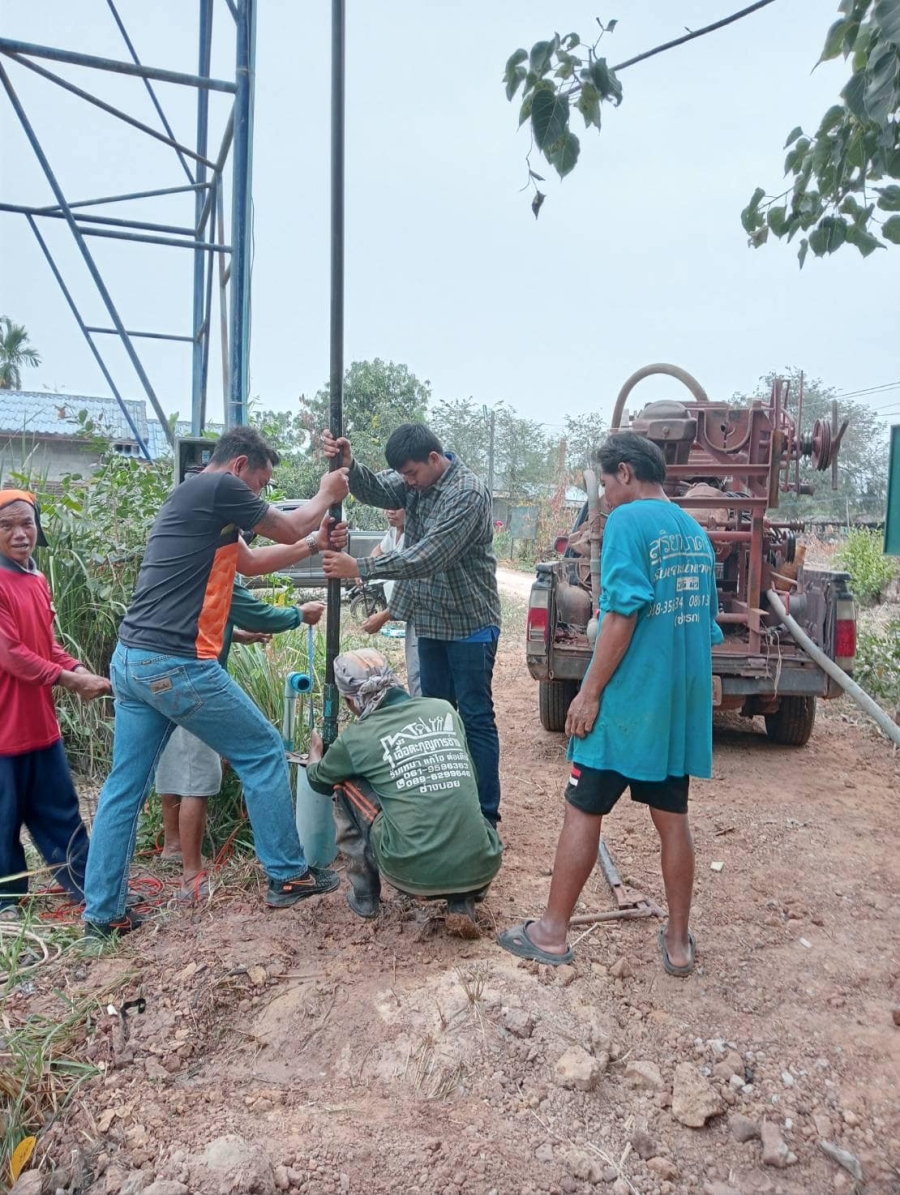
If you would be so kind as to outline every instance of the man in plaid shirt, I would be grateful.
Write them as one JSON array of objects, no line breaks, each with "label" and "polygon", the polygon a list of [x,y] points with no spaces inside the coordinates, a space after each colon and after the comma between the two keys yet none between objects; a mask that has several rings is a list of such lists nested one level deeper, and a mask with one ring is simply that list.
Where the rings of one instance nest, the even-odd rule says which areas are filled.
[{"label": "man in plaid shirt", "polygon": [[460,712],[477,775],[481,808],[485,817],[495,826],[500,817],[499,742],[492,697],[492,678],[501,621],[494,552],[491,497],[483,483],[452,454],[446,454],[436,436],[422,424],[403,424],[390,436],[384,451],[390,469],[376,474],[354,459],[349,441],[324,432],[325,454],[349,468],[350,491],[359,501],[381,508],[406,510],[405,538],[402,550],[360,560],[339,552],[324,553],[324,571],[329,578],[399,580],[391,606],[395,618],[413,621],[418,634],[422,694],[450,701]]}]

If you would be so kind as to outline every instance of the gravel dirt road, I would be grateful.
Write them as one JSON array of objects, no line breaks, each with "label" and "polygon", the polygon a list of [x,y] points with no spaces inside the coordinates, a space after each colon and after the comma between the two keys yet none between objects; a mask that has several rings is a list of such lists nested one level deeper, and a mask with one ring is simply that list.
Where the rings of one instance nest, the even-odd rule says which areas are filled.
[{"label": "gravel dirt road", "polygon": [[534,579],[534,573],[499,567],[496,574],[500,592],[514,599],[527,602]]}]

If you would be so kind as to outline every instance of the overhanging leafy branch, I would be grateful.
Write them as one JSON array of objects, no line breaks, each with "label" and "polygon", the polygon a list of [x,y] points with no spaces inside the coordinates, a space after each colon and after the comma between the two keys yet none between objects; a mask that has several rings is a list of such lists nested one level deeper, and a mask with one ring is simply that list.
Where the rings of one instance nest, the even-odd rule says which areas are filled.
[{"label": "overhanging leafy branch", "polygon": [[535,185],[544,178],[531,168],[531,153],[535,145],[562,179],[574,169],[580,154],[580,141],[569,125],[572,108],[581,113],[586,129],[601,129],[601,106],[605,101],[618,108],[624,93],[616,72],[731,24],[771,4],[775,0],[756,0],[751,5],[718,21],[643,52],[613,67],[597,51],[603,36],[612,33],[618,23],[615,19],[604,22],[597,18],[600,34],[592,44],[585,44],[576,32],[562,37],[556,32],[550,40],[535,42],[530,52],[520,47],[508,59],[503,77],[508,101],[512,101],[522,87],[522,100],[519,113],[519,126],[530,120],[533,146],[526,156],[528,179],[525,186],[534,188],[532,208],[536,218],[546,197]]},{"label": "overhanging leafy branch", "polygon": [[865,258],[888,242],[900,244],[900,213],[900,191],[900,186],[886,181],[900,176],[900,0],[841,0],[840,17],[829,30],[819,63],[842,56],[852,62],[852,75],[840,95],[841,102],[828,109],[815,134],[807,137],[798,125],[786,140],[785,174],[794,181],[781,195],[769,196],[763,188],[757,188],[740,218],[753,246],[759,247],[772,235],[789,241],[802,232],[797,256],[802,267],[810,249],[816,257],[831,254],[845,244],[853,244]]}]

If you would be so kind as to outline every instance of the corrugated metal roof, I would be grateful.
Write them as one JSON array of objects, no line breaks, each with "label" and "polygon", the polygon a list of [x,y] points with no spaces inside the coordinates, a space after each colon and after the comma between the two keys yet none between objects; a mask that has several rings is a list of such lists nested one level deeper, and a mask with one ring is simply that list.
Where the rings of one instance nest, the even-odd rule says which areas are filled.
[{"label": "corrugated metal roof", "polygon": [[[0,435],[51,436],[81,438],[78,422],[79,412],[85,411],[99,433],[119,442],[136,443],[133,432],[118,403],[114,398],[8,390],[0,390]],[[157,419],[147,417],[145,399],[126,399],[125,403],[141,437],[147,445],[152,459],[172,455],[165,431]],[[191,421],[179,420],[176,425],[176,436],[191,436]],[[208,424],[208,430],[218,435],[224,431],[224,425]]]},{"label": "corrugated metal roof", "polygon": [[[81,437],[78,422],[79,412],[85,411],[100,433],[115,440],[135,442],[134,435],[116,399],[40,392],[0,390],[0,433],[39,436]],[[142,438],[147,439],[148,427],[144,400],[126,399],[125,404]]]},{"label": "corrugated metal roof", "polygon": [[[153,459],[173,455],[165,432],[161,424],[155,419],[151,418],[147,420],[149,438],[148,447]],[[178,420],[175,425],[175,437],[190,437],[192,433],[192,425],[190,421]],[[213,423],[209,423],[205,430],[217,436],[224,432],[224,425]]]}]

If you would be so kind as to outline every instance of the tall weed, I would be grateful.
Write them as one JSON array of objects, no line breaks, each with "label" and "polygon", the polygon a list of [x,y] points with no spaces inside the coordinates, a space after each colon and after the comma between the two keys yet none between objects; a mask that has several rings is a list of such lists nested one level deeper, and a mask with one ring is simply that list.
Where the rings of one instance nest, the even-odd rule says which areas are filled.
[{"label": "tall weed", "polygon": [[854,678],[870,695],[892,708],[900,710],[900,619],[893,619],[880,628],[867,620],[861,620],[858,627],[856,660]]},{"label": "tall weed", "polygon": [[884,555],[882,535],[879,531],[860,528],[850,530],[846,541],[835,554],[835,561],[850,573],[854,595],[860,602],[870,604],[878,601],[897,572],[894,560]]}]

